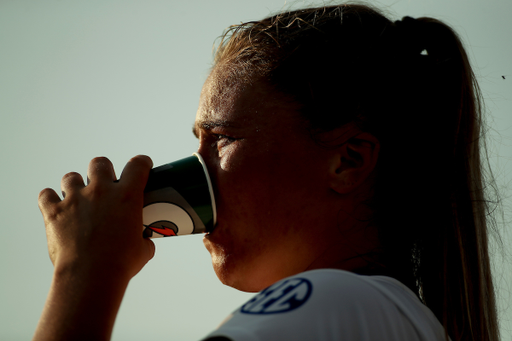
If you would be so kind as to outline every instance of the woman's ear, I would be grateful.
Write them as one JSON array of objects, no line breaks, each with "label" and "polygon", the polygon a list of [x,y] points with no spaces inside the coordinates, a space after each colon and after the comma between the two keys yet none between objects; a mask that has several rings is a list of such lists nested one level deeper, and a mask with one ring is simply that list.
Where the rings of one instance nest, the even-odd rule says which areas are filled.
[{"label": "woman's ear", "polygon": [[341,194],[345,194],[351,192],[366,181],[374,169],[377,161],[380,147],[379,141],[370,133],[363,132],[354,136],[335,149],[335,155],[332,160],[329,171],[330,185],[333,190]]}]

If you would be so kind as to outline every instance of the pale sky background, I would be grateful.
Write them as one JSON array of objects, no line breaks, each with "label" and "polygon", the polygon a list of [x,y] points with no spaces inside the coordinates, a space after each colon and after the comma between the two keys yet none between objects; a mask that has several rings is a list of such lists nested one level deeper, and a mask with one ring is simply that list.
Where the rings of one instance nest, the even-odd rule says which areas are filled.
[{"label": "pale sky background", "polygon": [[[53,269],[47,253],[44,224],[37,206],[37,194],[47,186],[60,191],[60,179],[66,172],[77,171],[85,175],[89,160],[96,156],[109,156],[119,174],[129,158],[137,154],[148,154],[157,166],[190,155],[198,146],[191,130],[201,88],[210,68],[213,41],[231,24],[262,18],[285,7],[285,0],[230,0],[168,1],[94,0],[85,1],[45,0],[0,0],[0,217],[3,222],[3,234],[0,240],[0,340],[26,340],[32,337],[49,288]],[[217,326],[223,318],[252,296],[224,286],[217,279],[211,267],[209,255],[202,245],[202,235],[156,240],[157,254],[130,284],[120,310],[113,334],[113,340],[198,340]],[[464,38],[484,95],[490,116],[490,159],[504,199],[505,221],[511,221],[512,155],[512,0],[383,0],[372,3],[386,8],[398,18],[405,16],[432,16],[450,23]],[[497,280],[504,340],[512,340],[511,260],[509,224],[502,224],[505,251],[496,251]],[[294,7],[325,3],[298,1]]]}]

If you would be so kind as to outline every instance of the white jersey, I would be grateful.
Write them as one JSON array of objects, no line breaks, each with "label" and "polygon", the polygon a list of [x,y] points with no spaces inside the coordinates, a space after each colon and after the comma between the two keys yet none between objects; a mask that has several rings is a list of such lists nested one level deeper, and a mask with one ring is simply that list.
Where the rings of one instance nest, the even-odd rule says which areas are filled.
[{"label": "white jersey", "polygon": [[340,340],[419,341],[438,341],[445,340],[444,329],[432,312],[424,306],[412,291],[395,279],[384,276],[364,276],[340,270],[323,269],[305,272],[285,279],[276,283],[258,294],[228,317],[218,328],[206,337],[226,337],[234,341],[253,341],[316,340],[321,341]]}]

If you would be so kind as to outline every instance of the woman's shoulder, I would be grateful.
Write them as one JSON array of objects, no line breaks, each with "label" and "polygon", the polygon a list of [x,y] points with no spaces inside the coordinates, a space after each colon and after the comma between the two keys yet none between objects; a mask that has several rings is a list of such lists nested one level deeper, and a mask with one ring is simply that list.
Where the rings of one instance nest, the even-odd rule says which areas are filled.
[{"label": "woman's shoulder", "polygon": [[342,300],[348,303],[355,300],[359,306],[367,301],[365,298],[371,297],[370,303],[375,304],[375,299],[382,299],[382,304],[397,302],[408,302],[414,305],[424,306],[417,296],[410,289],[394,278],[387,276],[374,276],[362,275],[343,270],[333,269],[318,269],[304,272],[287,278],[280,282],[281,285],[290,282],[307,282],[315,289],[317,297],[324,296],[334,296],[338,300]]},{"label": "woman's shoulder", "polygon": [[422,304],[413,292],[393,278],[382,276],[365,276],[334,269],[321,269],[304,272],[284,279],[272,285],[255,296],[234,313],[226,323],[219,328],[220,334],[233,337],[233,334],[223,334],[222,329],[226,332],[236,330],[244,334],[248,333],[262,340],[273,340],[276,335],[290,339],[338,340],[342,339],[369,340],[444,340],[443,328],[429,309]]},{"label": "woman's shoulder", "polygon": [[256,296],[253,300],[257,302],[258,298],[279,296],[276,292],[286,292],[284,298],[293,295],[313,310],[320,309],[324,311],[334,310],[338,314],[347,314],[350,319],[355,310],[360,315],[376,315],[380,311],[389,313],[395,311],[408,315],[427,314],[435,318],[430,311],[411,290],[397,280],[387,276],[371,276],[361,275],[346,271],[334,269],[319,269],[305,272],[289,277],[269,287]]},{"label": "woman's shoulder", "polygon": [[423,334],[435,334],[444,338],[444,329],[439,321],[428,307],[423,304],[415,293],[406,286],[394,278],[386,276],[371,276],[361,275],[346,271],[333,269],[321,269],[305,272],[290,278],[302,278],[311,282],[312,286],[316,291],[315,296],[317,300],[318,308],[330,306],[340,314],[355,323],[361,323],[361,319],[370,319],[373,324],[382,324],[382,326],[401,326],[400,328],[407,329],[411,328]]}]

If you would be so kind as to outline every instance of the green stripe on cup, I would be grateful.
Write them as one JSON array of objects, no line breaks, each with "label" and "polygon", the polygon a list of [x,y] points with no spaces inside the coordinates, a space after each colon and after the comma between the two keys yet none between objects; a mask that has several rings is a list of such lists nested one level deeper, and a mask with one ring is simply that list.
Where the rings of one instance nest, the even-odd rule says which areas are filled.
[{"label": "green stripe on cup", "polygon": [[215,201],[212,187],[206,166],[200,155],[196,153],[192,156],[157,167],[151,170],[144,193],[144,209],[143,213],[144,231],[144,236],[151,238],[168,236],[212,232],[216,222],[216,212]]}]

